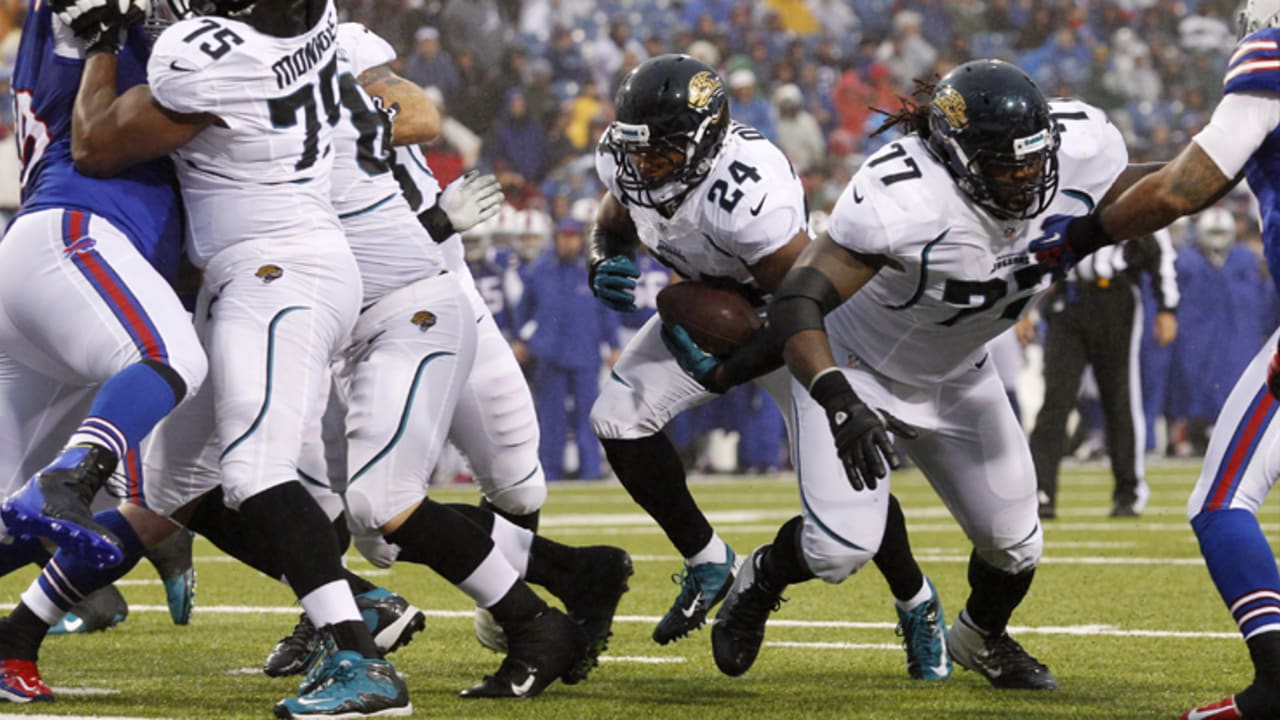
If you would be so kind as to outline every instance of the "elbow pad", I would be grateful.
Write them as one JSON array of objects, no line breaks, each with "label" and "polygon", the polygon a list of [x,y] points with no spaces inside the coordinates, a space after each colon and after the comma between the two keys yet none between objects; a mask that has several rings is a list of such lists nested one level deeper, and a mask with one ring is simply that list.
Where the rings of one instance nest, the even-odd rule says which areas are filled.
[{"label": "elbow pad", "polygon": [[784,347],[792,335],[807,330],[825,331],[823,320],[825,315],[841,303],[841,299],[831,280],[822,272],[810,267],[797,267],[788,272],[769,304],[768,315],[769,323],[773,330],[778,348]]}]

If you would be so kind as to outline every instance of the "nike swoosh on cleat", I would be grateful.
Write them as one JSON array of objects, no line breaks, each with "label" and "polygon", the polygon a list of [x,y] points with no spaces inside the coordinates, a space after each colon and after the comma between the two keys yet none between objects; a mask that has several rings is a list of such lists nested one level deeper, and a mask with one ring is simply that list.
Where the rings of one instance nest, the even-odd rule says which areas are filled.
[{"label": "nike swoosh on cleat", "polygon": [[63,625],[67,633],[77,633],[84,625],[84,619],[77,617],[73,620],[67,621]]},{"label": "nike swoosh on cleat", "polygon": [[1236,711],[1234,704],[1230,704],[1226,706],[1212,709],[1207,711],[1199,709],[1192,710],[1186,715],[1187,720],[1209,720],[1212,718],[1221,716],[1225,713]]},{"label": "nike swoosh on cleat", "polygon": [[688,608],[681,608],[680,612],[686,619],[691,618],[697,613],[698,609],[702,603],[703,597],[702,593],[700,590],[695,596],[691,604]]},{"label": "nike swoosh on cleat", "polygon": [[532,688],[535,682],[535,673],[530,673],[521,684],[511,683],[511,689],[513,694],[518,697],[522,697],[528,693]]},{"label": "nike swoosh on cleat", "polygon": [[21,691],[30,695],[36,695],[40,694],[38,685],[31,684],[27,679],[17,676],[12,676],[12,678]]}]

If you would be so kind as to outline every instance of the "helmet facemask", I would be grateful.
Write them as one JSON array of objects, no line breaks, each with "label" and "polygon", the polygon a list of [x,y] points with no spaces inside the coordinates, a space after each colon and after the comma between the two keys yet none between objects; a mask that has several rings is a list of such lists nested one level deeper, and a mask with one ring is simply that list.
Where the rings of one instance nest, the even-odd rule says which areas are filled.
[{"label": "helmet facemask", "polygon": [[1240,40],[1262,28],[1275,27],[1280,27],[1280,0],[1247,0],[1237,19]]},{"label": "helmet facemask", "polygon": [[718,112],[703,119],[696,129],[654,138],[649,124],[633,124],[617,121],[611,124],[606,139],[606,145],[613,155],[617,168],[616,175],[619,187],[638,206],[653,208],[669,208],[677,204],[710,173],[720,148],[728,125],[726,105]]},{"label": "helmet facemask", "polygon": [[[966,171],[959,180],[960,187],[977,203],[997,218],[1005,220],[1031,218],[1043,212],[1055,197],[1059,179],[1059,164],[1057,154],[1060,139],[1056,130],[1046,129],[1029,137],[1013,139],[1014,150],[1009,153],[998,153],[981,149],[965,162]],[[965,158],[963,150],[955,143],[954,148],[958,158]]]}]

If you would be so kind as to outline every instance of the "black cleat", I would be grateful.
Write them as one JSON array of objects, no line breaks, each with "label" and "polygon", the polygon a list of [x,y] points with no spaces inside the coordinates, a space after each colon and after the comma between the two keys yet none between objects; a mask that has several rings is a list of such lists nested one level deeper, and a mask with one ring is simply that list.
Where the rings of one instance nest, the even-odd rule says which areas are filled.
[{"label": "black cleat", "polygon": [[165,540],[146,551],[146,557],[155,568],[161,579],[165,589],[166,599],[172,621],[177,625],[186,625],[190,622],[195,602],[196,577],[192,561],[193,534],[185,530],[179,530]]},{"label": "black cleat", "polygon": [[460,693],[462,698],[524,698],[538,695],[555,680],[583,662],[588,653],[589,640],[582,628],[557,608],[547,608],[532,619],[521,623],[510,623],[503,626],[509,647],[508,654],[494,674],[488,675],[478,684]]},{"label": "black cleat", "polygon": [[592,669],[599,664],[598,657],[607,649],[614,615],[621,598],[629,590],[627,580],[634,572],[629,554],[624,549],[608,546],[594,546],[580,549],[578,555],[581,559],[581,565],[573,583],[574,591],[559,598],[565,605],[569,618],[578,623],[586,634],[589,642],[587,653],[581,662],[570,669],[561,679],[570,686],[585,680]]},{"label": "black cleat", "polygon": [[290,635],[280,639],[264,661],[263,672],[270,677],[282,677],[303,674],[320,656],[324,647],[322,638],[304,612]]},{"label": "black cleat", "polygon": [[77,603],[54,625],[48,631],[48,635],[58,635],[92,633],[106,630],[122,622],[127,618],[129,610],[125,599],[114,585],[108,585],[89,594]]},{"label": "black cleat", "polygon": [[43,537],[103,568],[117,565],[125,558],[121,543],[114,534],[94,520],[90,504],[115,469],[118,460],[106,448],[95,445],[78,445],[63,451],[55,461],[29,480],[0,506],[0,519],[14,536]]},{"label": "black cleat", "polygon": [[712,630],[713,655],[717,666],[726,675],[737,676],[746,672],[754,663],[763,641],[768,615],[779,609],[783,601],[780,590],[775,590],[756,578],[758,563],[770,546],[766,544],[757,548],[739,569],[731,587],[718,612]]},{"label": "black cleat", "polygon": [[1053,690],[1058,688],[1056,679],[1047,667],[1029,654],[1005,632],[995,635],[985,635],[970,624],[963,613],[953,625],[948,635],[948,651],[955,663],[984,676],[994,687],[1004,689]]},{"label": "black cleat", "polygon": [[406,599],[381,587],[354,596],[364,622],[373,637],[378,648],[384,655],[391,653],[410,642],[413,636],[425,628],[426,615],[423,611],[409,603]]}]

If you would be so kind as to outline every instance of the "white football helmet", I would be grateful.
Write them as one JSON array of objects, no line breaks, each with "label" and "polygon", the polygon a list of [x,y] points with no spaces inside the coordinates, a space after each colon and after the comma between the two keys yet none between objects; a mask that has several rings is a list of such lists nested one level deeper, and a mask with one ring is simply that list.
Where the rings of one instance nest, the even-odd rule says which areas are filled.
[{"label": "white football helmet", "polygon": [[1196,222],[1196,244],[1205,249],[1214,252],[1222,252],[1228,249],[1235,241],[1235,222],[1230,212],[1220,207],[1212,207],[1201,213]]},{"label": "white football helmet", "polygon": [[1275,27],[1280,27],[1280,0],[1246,0],[1245,4],[1238,17],[1238,23],[1241,38],[1251,34],[1262,28]]}]

